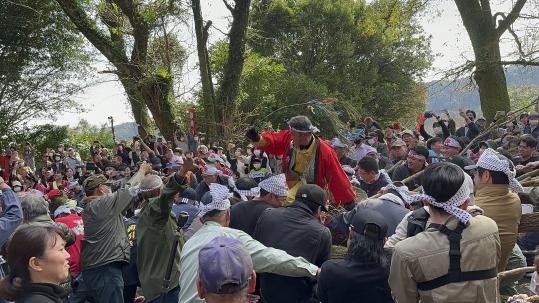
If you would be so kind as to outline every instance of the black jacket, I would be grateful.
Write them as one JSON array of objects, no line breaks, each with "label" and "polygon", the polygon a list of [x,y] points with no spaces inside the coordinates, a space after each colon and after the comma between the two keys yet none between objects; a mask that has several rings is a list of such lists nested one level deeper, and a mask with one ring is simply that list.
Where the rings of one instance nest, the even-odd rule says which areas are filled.
[{"label": "black jacket", "polygon": [[[314,217],[312,211],[303,203],[296,201],[286,208],[267,208],[259,219],[253,237],[267,246],[283,250],[295,257],[302,256],[314,265],[321,266],[331,255],[331,235],[329,229],[322,225],[318,219]],[[262,272],[260,282],[263,301],[267,303],[286,303],[311,302],[314,293],[313,284],[308,278],[298,278],[286,277]]]},{"label": "black jacket", "polygon": [[67,295],[62,287],[58,285],[45,283],[33,283],[26,287],[24,291],[24,295],[15,302],[18,303],[62,303],[64,299]]},{"label": "black jacket", "polygon": [[[392,179],[393,182],[401,181],[414,174],[414,173],[411,172],[406,163],[404,163],[395,170],[391,179]],[[418,176],[420,177],[417,177],[413,180],[405,184],[408,188],[408,189],[412,191],[418,187],[421,186],[422,182],[422,176]]]},{"label": "black jacket", "polygon": [[256,225],[259,218],[266,209],[272,207],[271,205],[266,202],[262,200],[253,200],[249,201],[243,201],[236,204],[231,207],[231,215],[229,227],[236,229],[241,230],[253,237]]},{"label": "black jacket", "polygon": [[375,195],[379,192],[381,188],[387,186],[389,183],[381,174],[378,180],[371,184],[369,184],[362,180],[360,182],[360,188],[366,193],[368,197]]},{"label": "black jacket", "polygon": [[320,277],[318,282],[317,291],[319,300],[323,303],[359,302],[380,303],[392,303],[393,301],[388,283],[388,270],[373,262],[362,262],[351,260],[329,260],[322,265]]}]

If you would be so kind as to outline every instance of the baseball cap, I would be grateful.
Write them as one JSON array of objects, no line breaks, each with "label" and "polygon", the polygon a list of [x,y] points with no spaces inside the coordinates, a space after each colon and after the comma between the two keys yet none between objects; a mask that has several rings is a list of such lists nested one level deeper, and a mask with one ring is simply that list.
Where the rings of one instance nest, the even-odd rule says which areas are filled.
[{"label": "baseball cap", "polygon": [[295,197],[295,201],[307,201],[315,203],[321,206],[323,210],[327,212],[328,210],[326,206],[326,202],[327,198],[326,192],[319,186],[314,184],[303,184],[298,190]]},{"label": "baseball cap", "polygon": [[47,193],[47,198],[50,200],[56,197],[62,196],[62,191],[57,189],[53,189]]},{"label": "baseball cap", "polygon": [[402,140],[399,139],[397,140],[396,141],[392,143],[392,147],[399,147],[406,146],[406,143]]},{"label": "baseball cap", "polygon": [[94,190],[99,186],[103,184],[112,184],[112,182],[108,180],[105,176],[101,175],[92,175],[84,180],[83,184],[83,188],[86,192],[90,192]]},{"label": "baseball cap", "polygon": [[362,209],[357,209],[350,221],[350,226],[353,231],[363,235],[368,238],[375,240],[383,240],[386,236],[388,227],[383,216],[378,212],[374,210],[367,208],[360,208]]},{"label": "baseball cap", "polygon": [[401,134],[401,139],[405,134],[412,135],[410,136],[415,137],[415,135],[413,131],[411,130],[407,130],[409,129],[402,131]]},{"label": "baseball cap", "polygon": [[251,256],[241,242],[233,238],[227,237],[216,237],[199,250],[198,259],[199,266],[198,275],[203,288],[209,293],[218,294],[234,294],[248,287],[249,281],[252,275],[253,267]]}]

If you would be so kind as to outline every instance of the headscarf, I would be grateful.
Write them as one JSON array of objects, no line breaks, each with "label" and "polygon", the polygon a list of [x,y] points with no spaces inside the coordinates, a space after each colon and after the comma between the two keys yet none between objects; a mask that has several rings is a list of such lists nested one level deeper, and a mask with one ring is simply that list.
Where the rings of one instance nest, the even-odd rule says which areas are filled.
[{"label": "headscarf", "polygon": [[209,186],[210,191],[208,192],[211,196],[211,201],[206,204],[201,203],[199,212],[198,216],[203,217],[207,213],[213,210],[226,210],[230,208],[230,200],[228,199],[229,191],[228,187],[215,183],[211,183]]}]

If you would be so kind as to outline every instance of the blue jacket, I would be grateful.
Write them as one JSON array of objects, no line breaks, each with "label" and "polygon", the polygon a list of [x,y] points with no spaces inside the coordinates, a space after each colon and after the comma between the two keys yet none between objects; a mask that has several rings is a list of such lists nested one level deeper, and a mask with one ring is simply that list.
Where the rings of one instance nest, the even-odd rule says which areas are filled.
[{"label": "blue jacket", "polygon": [[0,217],[0,247],[3,246],[19,224],[22,222],[23,216],[22,210],[18,199],[14,191],[8,188],[2,190],[2,206],[4,210]]}]

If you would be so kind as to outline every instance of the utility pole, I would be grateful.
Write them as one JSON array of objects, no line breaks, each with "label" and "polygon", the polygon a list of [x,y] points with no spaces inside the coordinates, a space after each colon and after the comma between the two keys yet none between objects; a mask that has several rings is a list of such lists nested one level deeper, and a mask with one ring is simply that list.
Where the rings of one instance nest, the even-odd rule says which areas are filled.
[{"label": "utility pole", "polygon": [[108,119],[110,121],[111,125],[112,134],[114,143],[116,143],[115,133],[114,126],[114,120],[112,116],[109,116]]}]

